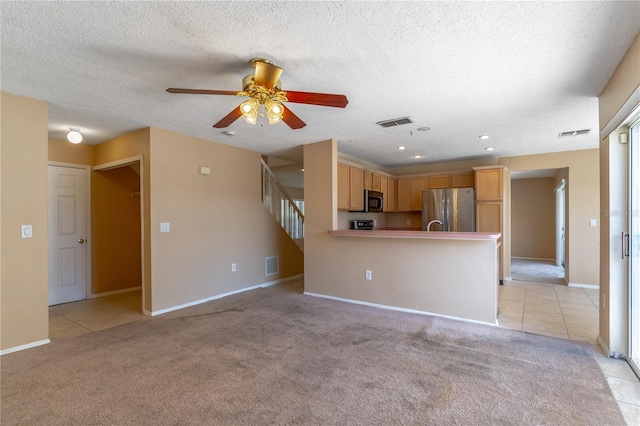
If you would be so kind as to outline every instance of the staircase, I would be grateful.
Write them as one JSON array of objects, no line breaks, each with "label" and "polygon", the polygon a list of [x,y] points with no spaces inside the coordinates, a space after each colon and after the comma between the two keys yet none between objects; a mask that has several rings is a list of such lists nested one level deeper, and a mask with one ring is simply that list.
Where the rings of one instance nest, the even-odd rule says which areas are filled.
[{"label": "staircase", "polygon": [[304,250],[304,215],[280,183],[275,177],[273,173],[264,160],[261,160],[262,174],[262,197],[263,203],[269,211],[302,251]]}]

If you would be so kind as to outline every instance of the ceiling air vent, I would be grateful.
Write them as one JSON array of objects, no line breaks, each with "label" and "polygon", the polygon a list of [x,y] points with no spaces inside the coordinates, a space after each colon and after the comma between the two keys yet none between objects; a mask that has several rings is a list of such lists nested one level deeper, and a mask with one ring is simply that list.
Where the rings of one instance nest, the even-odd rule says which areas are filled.
[{"label": "ceiling air vent", "polygon": [[591,129],[582,129],[584,130],[579,130],[563,132],[559,133],[558,138],[562,138],[567,137],[584,135],[589,134],[589,133]]},{"label": "ceiling air vent", "polygon": [[410,118],[408,117],[404,117],[400,118],[394,119],[380,121],[375,124],[377,124],[381,126],[386,128],[388,127],[392,127],[407,124],[411,124],[412,122]]}]

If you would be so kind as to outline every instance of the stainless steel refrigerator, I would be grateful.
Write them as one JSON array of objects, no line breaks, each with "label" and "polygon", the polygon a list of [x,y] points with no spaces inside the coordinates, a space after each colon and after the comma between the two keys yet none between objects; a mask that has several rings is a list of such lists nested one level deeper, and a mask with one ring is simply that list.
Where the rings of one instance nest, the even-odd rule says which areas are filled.
[{"label": "stainless steel refrigerator", "polygon": [[472,188],[450,188],[448,189],[437,189],[424,191],[422,194],[422,230],[427,232],[429,223],[435,220],[442,222],[441,225],[435,222],[431,224],[430,231],[475,232],[475,190]]}]

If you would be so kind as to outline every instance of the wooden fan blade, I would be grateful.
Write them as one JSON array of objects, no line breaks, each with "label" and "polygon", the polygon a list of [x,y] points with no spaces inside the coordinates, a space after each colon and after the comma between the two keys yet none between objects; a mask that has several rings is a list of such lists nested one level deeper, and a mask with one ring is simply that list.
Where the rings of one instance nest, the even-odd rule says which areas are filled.
[{"label": "wooden fan blade", "polygon": [[241,111],[240,106],[238,106],[227,115],[215,124],[212,126],[215,128],[224,128],[228,126],[234,122],[243,115]]},{"label": "wooden fan blade", "polygon": [[348,100],[345,95],[335,94],[314,93],[310,92],[289,91],[285,91],[285,95],[289,102],[334,107],[343,108],[348,104]]},{"label": "wooden fan blade", "polygon": [[195,94],[218,95],[236,95],[237,91],[232,91],[210,90],[191,89],[175,88],[167,88],[167,92],[171,93],[188,94]]},{"label": "wooden fan blade", "polygon": [[275,65],[260,61],[255,61],[255,68],[254,83],[263,87],[267,89],[271,89],[275,86],[278,81],[283,70]]},{"label": "wooden fan blade", "polygon": [[299,117],[289,110],[288,108],[284,107],[282,119],[291,129],[299,129],[305,127],[306,123],[302,121]]}]

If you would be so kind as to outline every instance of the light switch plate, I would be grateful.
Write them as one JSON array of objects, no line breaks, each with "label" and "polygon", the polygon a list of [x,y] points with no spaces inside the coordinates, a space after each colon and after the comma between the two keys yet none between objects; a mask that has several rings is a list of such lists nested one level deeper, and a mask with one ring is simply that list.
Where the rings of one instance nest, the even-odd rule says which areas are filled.
[{"label": "light switch plate", "polygon": [[597,227],[597,219],[590,219],[590,227]]},{"label": "light switch plate", "polygon": [[365,279],[368,280],[372,280],[372,271],[370,270],[366,270],[365,273]]},{"label": "light switch plate", "polygon": [[21,225],[21,238],[32,238],[32,225]]},{"label": "light switch plate", "polygon": [[199,166],[199,173],[202,175],[210,175],[210,167],[204,166]]},{"label": "light switch plate", "polygon": [[231,271],[233,272],[237,272],[235,271],[237,270],[236,263],[232,263],[231,267]]},{"label": "light switch plate", "polygon": [[170,231],[170,223],[166,223],[160,223],[160,232],[165,233],[171,232]]}]

